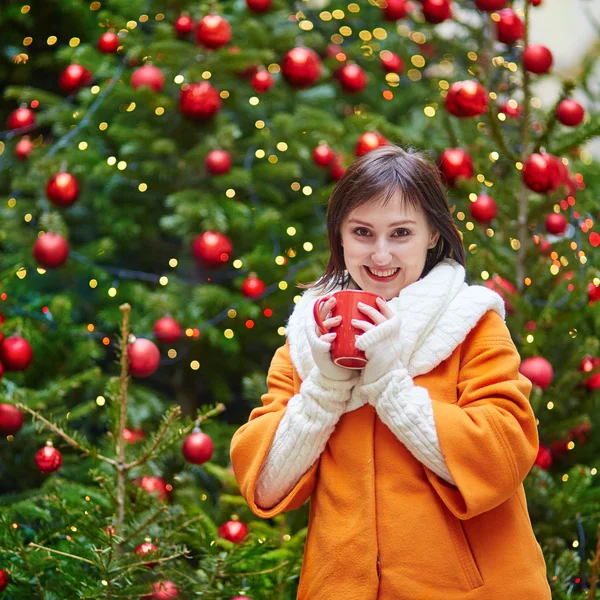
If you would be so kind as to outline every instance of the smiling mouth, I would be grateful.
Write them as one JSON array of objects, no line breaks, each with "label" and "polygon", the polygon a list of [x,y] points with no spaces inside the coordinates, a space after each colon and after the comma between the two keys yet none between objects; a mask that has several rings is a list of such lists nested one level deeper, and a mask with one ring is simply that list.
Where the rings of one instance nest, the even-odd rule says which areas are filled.
[{"label": "smiling mouth", "polygon": [[367,274],[372,280],[380,282],[388,282],[394,280],[397,276],[400,271],[400,268],[384,270],[380,272],[386,273],[390,273],[389,275],[383,276],[378,275],[371,271],[369,267],[365,266],[363,267]]}]

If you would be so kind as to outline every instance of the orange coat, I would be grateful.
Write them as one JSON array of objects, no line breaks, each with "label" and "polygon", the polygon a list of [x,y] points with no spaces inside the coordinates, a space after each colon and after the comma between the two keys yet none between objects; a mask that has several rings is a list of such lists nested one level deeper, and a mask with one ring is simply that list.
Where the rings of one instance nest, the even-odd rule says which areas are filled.
[{"label": "orange coat", "polygon": [[447,359],[426,374],[415,377],[414,384],[427,389],[433,401],[434,415],[441,451],[457,486],[450,485],[418,461],[383,423],[370,403],[341,417],[322,454],[281,503],[267,510],[257,506],[253,496],[257,478],[289,399],[300,391],[301,380],[291,361],[288,343],[275,352],[267,378],[268,391],[262,398],[263,406],[253,409],[249,421],[238,430],[231,441],[231,459],[240,490],[254,514],[265,519],[299,507],[310,497],[309,525],[297,600],[546,600],[551,598],[543,555],[532,531],[522,482],[534,463],[538,447],[536,422],[528,400],[531,383],[518,372],[520,358],[502,318],[492,311],[486,313]]}]

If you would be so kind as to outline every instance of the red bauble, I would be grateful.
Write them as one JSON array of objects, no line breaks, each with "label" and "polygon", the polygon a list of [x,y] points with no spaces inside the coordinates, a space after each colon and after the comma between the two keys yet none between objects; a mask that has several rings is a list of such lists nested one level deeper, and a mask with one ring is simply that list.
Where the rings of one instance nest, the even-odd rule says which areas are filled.
[{"label": "red bauble", "polygon": [[497,275],[485,282],[485,287],[498,293],[505,303],[506,310],[509,314],[513,312],[513,308],[510,302],[510,297],[517,294],[516,287],[511,283]]},{"label": "red bauble", "polygon": [[272,0],[246,0],[246,4],[249,10],[256,13],[262,13],[266,12],[270,9],[272,4]]},{"label": "red bauble", "polygon": [[161,502],[169,499],[169,489],[166,483],[162,478],[155,476],[145,476],[138,482],[138,485],[150,494],[156,494]]},{"label": "red bauble", "polygon": [[600,358],[596,357],[587,356],[583,361],[580,367],[580,370],[585,373],[589,373],[593,371],[597,371],[592,375],[581,383],[590,391],[600,389]]},{"label": "red bauble", "polygon": [[453,83],[449,89],[445,99],[445,107],[448,112],[454,116],[462,118],[478,116],[482,114],[486,111],[488,103],[488,94],[484,87],[478,82],[473,80],[466,80]]},{"label": "red bauble", "polygon": [[247,297],[252,299],[257,297],[264,293],[266,286],[264,282],[258,278],[254,276],[249,276],[243,283],[241,289],[243,294]]},{"label": "red bauble", "polygon": [[4,339],[0,348],[0,360],[7,371],[23,371],[27,369],[33,360],[33,353],[31,345],[22,337],[15,335]]},{"label": "red bauble", "polygon": [[506,103],[498,106],[498,112],[503,113],[509,117],[514,119],[518,119],[522,113],[522,108],[515,100],[511,100]]},{"label": "red bauble", "polygon": [[248,532],[248,527],[243,523],[239,521],[228,521],[219,527],[218,531],[220,536],[230,541],[238,544],[242,543]]},{"label": "red bauble", "polygon": [[231,41],[232,33],[231,27],[228,21],[221,16],[216,14],[209,14],[202,18],[198,23],[196,30],[196,42],[200,45],[210,49],[217,49],[224,46]]},{"label": "red bauble", "polygon": [[141,429],[127,428],[123,428],[123,437],[127,444],[134,444],[140,441],[146,437],[145,432]]},{"label": "red bauble", "polygon": [[150,340],[143,338],[139,338],[128,345],[129,373],[135,377],[148,377],[156,371],[160,363],[160,352],[157,346]]},{"label": "red bauble", "polygon": [[257,70],[252,77],[251,82],[252,87],[259,93],[263,93],[266,92],[272,88],[274,84],[274,80],[271,74],[266,69]]},{"label": "red bauble", "polygon": [[538,44],[529,44],[523,51],[522,59],[523,67],[528,71],[538,74],[544,74],[549,71],[553,63],[553,57],[551,51],[545,46]]},{"label": "red bauble", "polygon": [[495,200],[487,194],[479,194],[475,202],[471,203],[470,207],[470,211],[473,218],[480,223],[486,224],[496,217],[497,213],[497,206]]},{"label": "red bauble", "polygon": [[564,214],[560,213],[550,213],[546,218],[545,224],[547,232],[556,235],[563,235],[568,225],[568,221]]},{"label": "red bauble", "polygon": [[120,42],[118,37],[116,33],[112,32],[106,32],[99,37],[98,44],[98,48],[101,52],[106,53],[113,53],[117,52]]},{"label": "red bauble", "polygon": [[318,165],[324,167],[329,167],[332,163],[335,157],[334,151],[326,144],[319,144],[314,150],[312,156],[314,162]]},{"label": "red bauble", "polygon": [[25,136],[19,140],[15,146],[14,151],[15,155],[17,159],[22,161],[27,159],[28,156],[34,147],[29,137]]},{"label": "red bauble", "polygon": [[35,124],[35,113],[31,110],[25,107],[21,107],[11,112],[7,120],[7,125],[10,130],[19,129],[25,127],[29,127]]},{"label": "red bauble", "polygon": [[217,149],[208,153],[205,161],[205,165],[209,173],[213,175],[220,175],[228,173],[232,165],[232,158],[228,151]]},{"label": "red bauble", "polygon": [[554,156],[544,153],[545,154],[533,153],[526,161],[522,173],[522,178],[525,185],[534,191],[540,193],[545,193],[555,190],[558,186],[560,182],[560,173],[558,161]]},{"label": "red bauble", "polygon": [[92,75],[86,68],[78,64],[71,64],[64,69],[59,78],[59,85],[63,92],[70,94],[86,86],[91,85],[92,81]]},{"label": "red bauble", "polygon": [[207,231],[194,238],[192,245],[192,252],[195,258],[200,265],[206,268],[216,268],[224,266],[231,256],[233,250],[231,240],[225,235],[218,232]]},{"label": "red bauble", "polygon": [[37,238],[33,246],[33,256],[39,265],[47,269],[57,268],[63,265],[67,260],[69,253],[69,244],[61,235],[51,232],[47,232]]},{"label": "red bauble", "polygon": [[494,12],[500,10],[504,8],[508,0],[475,0],[475,4],[479,10],[490,12]]},{"label": "red bauble", "polygon": [[533,6],[537,6],[541,5],[543,0],[530,0],[531,5]]},{"label": "red bauble", "polygon": [[524,31],[524,24],[516,13],[510,8],[502,9],[498,14],[499,20],[495,22],[498,40],[506,44],[512,44],[523,37]]},{"label": "red bauble", "polygon": [[530,380],[533,384],[538,386],[543,390],[549,387],[553,379],[553,369],[550,363],[544,358],[539,356],[526,359],[522,362],[519,369],[522,374]]},{"label": "red bauble", "polygon": [[188,15],[181,15],[174,21],[174,27],[177,37],[184,37],[190,34],[194,29],[196,24],[194,20]]},{"label": "red bauble", "polygon": [[577,102],[571,99],[565,99],[559,103],[556,109],[556,117],[563,125],[570,126],[577,126],[583,121],[585,113],[583,107]]},{"label": "red bauble", "polygon": [[472,158],[466,151],[461,148],[449,148],[442,152],[439,166],[441,174],[450,186],[455,186],[459,178],[469,179],[473,177],[474,171]]},{"label": "red bauble", "polygon": [[321,61],[318,55],[314,50],[303,47],[297,47],[287,52],[281,63],[281,71],[284,78],[294,87],[299,89],[309,87],[315,84],[320,78],[322,66]]},{"label": "red bauble", "polygon": [[388,143],[387,139],[381,134],[377,132],[367,132],[360,135],[355,148],[355,156],[361,156],[381,146],[387,145]]},{"label": "red bauble", "polygon": [[173,582],[168,580],[163,581],[154,583],[152,587],[153,592],[150,596],[146,596],[147,599],[154,600],[168,600],[178,597],[178,588]]},{"label": "red bauble", "polygon": [[385,72],[391,73],[391,72],[395,73],[400,74],[404,72],[405,68],[404,62],[400,56],[394,53],[387,50],[381,52],[380,58],[382,67]]},{"label": "red bauble", "polygon": [[50,202],[62,208],[71,206],[77,199],[79,194],[79,185],[77,179],[72,175],[66,172],[60,172],[50,178],[46,186],[46,194]]},{"label": "red bauble", "polygon": [[0,435],[2,436],[15,435],[22,427],[24,420],[24,414],[12,404],[0,403]]},{"label": "red bauble", "polygon": [[181,333],[181,328],[178,322],[170,316],[164,316],[156,321],[153,328],[153,331],[159,343],[169,344],[177,342],[179,340]]},{"label": "red bauble", "polygon": [[600,301],[600,286],[596,286],[592,281],[588,285],[588,298],[589,302],[593,304],[595,302]]},{"label": "red bauble", "polygon": [[422,7],[422,11],[425,18],[429,23],[436,24],[440,23],[452,17],[452,9],[450,0],[423,0]]},{"label": "red bauble", "polygon": [[179,107],[182,114],[187,118],[194,120],[207,120],[211,118],[220,110],[222,102],[218,91],[209,82],[203,82],[198,84],[190,84],[187,86],[182,86],[179,99]]},{"label": "red bauble", "polygon": [[211,438],[207,435],[199,431],[196,431],[187,436],[184,441],[182,446],[182,450],[185,460],[190,463],[196,465],[200,465],[205,463],[211,459],[214,450],[214,446]]},{"label": "red bauble", "polygon": [[[134,553],[141,557],[142,561],[146,562],[148,556],[158,551],[158,547],[150,541],[146,541],[134,548]],[[153,568],[158,563],[154,562],[147,562],[146,565],[149,568]]]},{"label": "red bauble", "polygon": [[385,5],[383,9],[383,18],[388,21],[395,21],[402,18],[406,17],[409,12],[410,6],[406,0],[386,0]]},{"label": "red bauble", "polygon": [[145,87],[152,89],[155,92],[160,92],[163,88],[165,81],[165,77],[162,71],[158,68],[150,64],[146,64],[136,69],[133,73],[130,79],[130,85],[136,90],[140,88]]},{"label": "red bauble", "polygon": [[547,471],[550,466],[552,462],[552,455],[550,449],[540,444],[538,450],[538,454],[533,464]]},{"label": "red bauble", "polygon": [[350,64],[342,67],[337,74],[341,85],[344,90],[349,93],[356,93],[361,91],[366,87],[367,81],[367,76],[364,70],[358,64]]},{"label": "red bauble", "polygon": [[9,576],[7,572],[1,569],[0,570],[0,593],[4,591],[5,590],[9,583]]},{"label": "red bauble", "polygon": [[342,160],[339,155],[335,155],[329,168],[329,175],[331,180],[338,181],[342,178],[346,170],[343,166]]},{"label": "red bauble", "polygon": [[35,458],[36,466],[42,474],[47,474],[55,472],[59,469],[62,464],[62,456],[59,450],[58,450],[52,446],[47,445],[42,448],[36,453]]}]

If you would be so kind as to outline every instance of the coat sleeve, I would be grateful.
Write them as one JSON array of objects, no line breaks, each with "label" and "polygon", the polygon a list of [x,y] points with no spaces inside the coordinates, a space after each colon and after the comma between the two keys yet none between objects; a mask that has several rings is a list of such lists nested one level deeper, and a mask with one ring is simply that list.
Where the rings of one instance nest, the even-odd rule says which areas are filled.
[{"label": "coat sleeve", "polygon": [[538,438],[536,420],[529,402],[531,382],[519,373],[520,356],[501,317],[494,312],[487,312],[463,343],[457,391],[458,399],[457,405],[434,401],[434,417],[441,450],[456,486],[451,485],[430,470],[426,469],[429,480],[445,504],[457,518],[466,520],[494,508],[510,498],[521,484],[533,465],[538,452]]}]

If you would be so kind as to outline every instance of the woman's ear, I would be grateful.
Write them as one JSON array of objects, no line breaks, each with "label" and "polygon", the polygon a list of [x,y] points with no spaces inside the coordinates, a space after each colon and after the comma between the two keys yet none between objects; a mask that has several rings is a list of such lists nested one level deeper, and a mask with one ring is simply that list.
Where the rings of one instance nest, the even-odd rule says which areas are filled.
[{"label": "woman's ear", "polygon": [[428,247],[430,249],[434,248],[437,244],[439,240],[440,234],[438,231],[433,231],[430,237],[430,243]]}]

